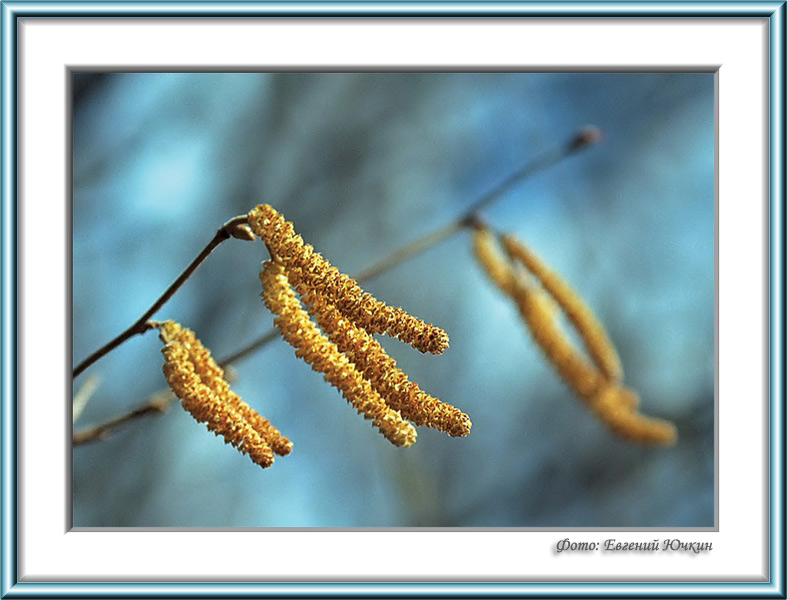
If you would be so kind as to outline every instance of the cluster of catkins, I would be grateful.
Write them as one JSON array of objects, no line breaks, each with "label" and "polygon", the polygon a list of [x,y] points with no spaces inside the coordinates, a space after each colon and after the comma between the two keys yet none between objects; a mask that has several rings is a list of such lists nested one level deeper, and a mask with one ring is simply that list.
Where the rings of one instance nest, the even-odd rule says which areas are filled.
[{"label": "cluster of catkins", "polygon": [[[242,231],[242,239],[262,238],[272,258],[265,262],[259,276],[263,289],[262,297],[267,307],[276,315],[275,322],[285,340],[296,349],[296,354],[317,371],[390,441],[397,446],[409,446],[417,439],[413,424],[437,428],[452,436],[466,436],[472,426],[469,418],[459,410],[425,393],[400,370],[372,335],[378,333],[396,337],[421,351],[438,354],[448,347],[448,336],[443,330],[413,317],[401,309],[385,305],[360,289],[356,282],[333,267],[295,233],[292,225],[269,205],[259,205],[247,215],[248,230]],[[230,390],[223,371],[191,331],[172,321],[157,323],[165,360],[163,370],[170,387],[190,414],[262,467],[272,465],[274,454],[287,455],[293,446],[289,441]]]},{"label": "cluster of catkins", "polygon": [[[269,205],[263,203],[248,213],[244,240],[257,236],[264,242],[270,255],[259,275],[263,299],[284,339],[295,348],[295,353],[342,393],[349,403],[396,446],[409,446],[417,439],[414,424],[436,428],[452,436],[466,436],[472,426],[467,414],[425,393],[399,369],[373,335],[383,334],[398,338],[422,352],[438,354],[448,347],[448,335],[441,329],[379,301],[361,289],[353,279],[341,273],[295,233],[293,225]],[[677,436],[673,423],[639,414],[637,394],[621,384],[623,375],[619,356],[596,317],[573,290],[513,236],[501,236],[502,250],[493,231],[476,221],[473,240],[476,257],[499,289],[513,300],[538,346],[566,383],[613,432],[627,440],[640,443],[672,444]],[[271,466],[274,454],[288,455],[293,445],[231,390],[223,372],[192,332],[172,321],[155,323],[164,346],[164,373],[169,385],[190,415],[263,467]],[[578,334],[590,360],[574,346],[557,321],[561,310]]]},{"label": "cluster of catkins", "polygon": [[259,276],[263,288],[262,297],[269,310],[276,315],[275,322],[285,340],[295,348],[296,355],[324,375],[324,379],[336,388],[359,413],[371,421],[387,439],[397,446],[409,446],[416,440],[416,432],[412,424],[433,427],[453,436],[467,436],[471,427],[470,419],[458,409],[425,393],[401,371],[372,334],[385,334],[397,338],[421,351],[438,354],[448,347],[448,336],[443,330],[414,317],[399,308],[388,306],[362,290],[353,279],[341,273],[295,233],[292,224],[270,206],[263,203],[248,214],[248,226],[267,246],[271,259],[265,262]]},{"label": "cluster of catkins", "polygon": [[[638,398],[635,392],[621,384],[623,374],[619,357],[601,324],[575,291],[517,239],[509,235],[501,236],[503,253],[493,231],[479,222],[475,224],[473,239],[475,255],[495,285],[514,301],[533,338],[547,359],[572,390],[609,429],[622,438],[632,442],[647,444],[673,444],[678,436],[672,422],[644,416],[637,411]],[[562,311],[581,339],[590,361],[574,346],[557,321],[558,310]]]},{"label": "cluster of catkins", "polygon": [[157,323],[160,338],[164,344],[162,351],[165,361],[163,371],[169,385],[185,409],[199,422],[205,423],[208,429],[245,454],[255,463],[264,468],[273,464],[273,453],[283,456],[292,450],[292,443],[240,398],[230,388],[223,371],[216,363],[209,352],[196,337],[193,332],[172,321]]}]

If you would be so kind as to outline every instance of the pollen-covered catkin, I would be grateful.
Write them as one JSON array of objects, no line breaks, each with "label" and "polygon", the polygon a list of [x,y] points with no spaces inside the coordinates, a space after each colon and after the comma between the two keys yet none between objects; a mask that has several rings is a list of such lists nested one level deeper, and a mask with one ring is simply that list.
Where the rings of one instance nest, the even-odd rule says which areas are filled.
[{"label": "pollen-covered catkin", "polygon": [[598,417],[604,423],[617,435],[625,440],[641,444],[664,445],[673,445],[677,439],[677,431],[673,423],[667,420],[648,417],[639,413],[635,409],[637,403],[636,396],[632,391],[620,386],[610,384],[603,387],[589,402],[591,409]]},{"label": "pollen-covered catkin", "polygon": [[628,441],[645,444],[669,445],[675,442],[677,435],[674,425],[669,421],[648,417],[637,412],[638,397],[633,391],[607,379],[599,370],[585,361],[559,328],[548,306],[549,297],[539,288],[528,288],[520,285],[514,293],[521,313],[535,340],[554,367],[576,394],[587,403],[592,412],[616,435]]},{"label": "pollen-covered catkin", "polygon": [[259,275],[263,290],[262,297],[269,310],[276,315],[275,323],[288,343],[295,348],[297,356],[312,366],[315,371],[323,373],[325,380],[338,389],[356,410],[372,422],[387,439],[397,446],[409,446],[416,440],[416,432],[413,426],[402,418],[399,412],[389,407],[345,355],[340,352],[336,345],[323,335],[304,310],[289,283],[283,266],[272,261],[266,261]]},{"label": "pollen-covered catkin", "polygon": [[505,294],[513,297],[516,279],[510,260],[500,252],[495,235],[488,227],[480,225],[474,227],[472,238],[474,254],[481,265],[493,283]]},{"label": "pollen-covered catkin", "polygon": [[253,232],[263,240],[275,260],[285,266],[290,284],[301,294],[308,288],[317,289],[333,303],[339,311],[368,332],[384,334],[397,338],[411,345],[422,352],[438,354],[448,347],[448,336],[443,330],[410,315],[400,308],[388,306],[362,290],[354,280],[334,267],[300,237],[295,234],[293,225],[268,204],[259,205],[248,214],[248,222]]},{"label": "pollen-covered catkin", "polygon": [[378,341],[364,330],[357,327],[345,317],[325,298],[317,292],[311,291],[302,295],[301,299],[322,330],[380,395],[389,406],[417,425],[425,425],[442,431],[454,437],[468,435],[472,424],[468,416],[453,406],[433,397],[421,390],[417,383],[409,380],[406,374],[397,367],[395,360],[388,355]]},{"label": "pollen-covered catkin", "polygon": [[[189,359],[194,366],[195,373],[200,377],[201,382],[209,388],[223,401],[255,430],[271,447],[275,453],[281,456],[287,455],[292,449],[292,443],[275,428],[231,390],[225,377],[223,369],[214,361],[208,349],[204,347],[191,331],[170,321],[163,325],[170,339],[176,339],[187,348]],[[181,327],[176,333],[174,327]]]},{"label": "pollen-covered catkin", "polygon": [[579,397],[586,400],[598,391],[604,380],[600,372],[583,358],[560,328],[556,321],[549,298],[542,289],[532,286],[518,285],[514,293],[514,297],[521,315],[537,344],[560,375]]},{"label": "pollen-covered catkin", "polygon": [[205,423],[208,429],[250,457],[252,461],[265,468],[273,464],[273,452],[283,455],[290,451],[291,443],[236,395],[229,388],[222,371],[211,357],[209,352],[191,331],[172,321],[158,324],[159,336],[164,344],[162,351],[165,361],[163,372],[171,389],[181,401],[182,406],[199,422]]},{"label": "pollen-covered catkin", "polygon": [[[669,421],[647,417],[637,412],[638,397],[633,391],[619,384],[622,372],[617,352],[593,314],[574,291],[555,274],[550,271],[522,244],[511,236],[502,236],[507,258],[500,254],[494,232],[478,222],[473,235],[473,247],[476,258],[499,289],[514,300],[533,338],[548,360],[573,391],[610,430],[621,438],[637,443],[669,445],[675,442],[677,435],[674,425]],[[594,364],[585,359],[557,323],[558,308],[564,312],[579,334]],[[515,267],[524,267],[537,282],[516,271]]]},{"label": "pollen-covered catkin", "polygon": [[544,289],[554,298],[581,338],[590,357],[608,380],[615,382],[621,381],[623,374],[621,363],[615,347],[610,341],[604,328],[587,305],[574,290],[522,243],[511,235],[502,235],[502,242],[506,251],[512,259],[518,259],[541,283]]}]

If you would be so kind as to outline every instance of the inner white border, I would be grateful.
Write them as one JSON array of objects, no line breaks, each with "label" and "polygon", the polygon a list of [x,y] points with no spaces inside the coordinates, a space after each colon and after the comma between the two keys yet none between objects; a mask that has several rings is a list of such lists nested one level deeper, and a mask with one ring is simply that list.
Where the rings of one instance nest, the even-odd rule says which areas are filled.
[{"label": "inner white border", "polygon": [[[633,574],[652,580],[762,580],[767,566],[766,344],[767,224],[767,21],[763,19],[491,20],[275,20],[253,19],[224,21],[23,19],[19,25],[20,127],[20,410],[19,577],[24,581],[91,579],[284,579],[388,578],[608,580]],[[67,216],[67,70],[69,66],[104,68],[285,70],[289,68],[428,68],[539,70],[646,70],[719,69],[719,321],[720,507],[718,532],[323,532],[67,532],[68,486],[65,457],[67,422],[65,391],[71,369],[65,365],[67,278],[61,253],[66,246]],[[712,552],[633,555],[554,553],[555,543],[566,537],[582,542],[613,537],[623,542],[673,538],[713,544]]]}]

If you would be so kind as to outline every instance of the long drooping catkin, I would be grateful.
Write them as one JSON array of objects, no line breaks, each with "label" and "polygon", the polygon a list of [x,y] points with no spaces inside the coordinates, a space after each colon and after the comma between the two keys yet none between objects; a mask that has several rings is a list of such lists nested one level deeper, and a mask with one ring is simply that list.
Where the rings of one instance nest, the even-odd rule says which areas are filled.
[{"label": "long drooping catkin", "polygon": [[516,284],[516,278],[509,258],[501,253],[493,231],[486,227],[478,224],[473,230],[472,238],[474,254],[490,279],[504,294],[513,297]]},{"label": "long drooping catkin", "polygon": [[356,326],[345,317],[325,298],[317,292],[309,291],[300,297],[322,330],[337,347],[354,365],[391,408],[400,412],[402,416],[412,421],[417,425],[424,425],[438,429],[452,436],[464,436],[468,434],[472,425],[468,416],[456,408],[425,393],[398,368],[394,359],[389,356],[378,342],[364,330]]},{"label": "long drooping catkin", "polygon": [[638,401],[636,395],[616,382],[608,380],[605,375],[584,359],[560,330],[548,305],[549,299],[542,289],[528,289],[523,286],[516,289],[515,296],[520,312],[539,346],[561,376],[581,399],[585,401],[593,413],[619,437],[635,443],[668,445],[675,442],[677,435],[674,425],[669,421],[647,417],[636,411]]},{"label": "long drooping catkin", "polygon": [[422,352],[441,353],[448,345],[448,337],[445,331],[410,315],[400,308],[389,306],[377,300],[370,294],[364,292],[352,278],[341,273],[295,233],[292,224],[267,204],[258,206],[249,213],[248,222],[253,232],[262,239],[275,259],[285,267],[289,281],[300,294],[307,289],[317,289],[336,306],[339,311],[368,332],[386,334],[406,342]]},{"label": "long drooping catkin", "polygon": [[[553,274],[548,274],[540,263],[534,271],[529,268],[537,264],[528,253],[522,251],[523,245],[509,235],[506,239],[507,257],[500,254],[494,232],[478,223],[473,235],[473,248],[477,259],[496,286],[514,300],[526,325],[547,359],[572,390],[609,429],[619,437],[635,443],[668,445],[674,443],[677,437],[676,429],[671,422],[647,417],[637,412],[638,397],[634,392],[622,386],[617,379],[608,376],[610,372],[622,376],[616,352],[604,333],[594,326],[595,319],[587,308],[583,310],[576,307],[584,305],[579,298],[568,298],[573,292]],[[604,339],[597,347],[595,362],[605,365],[606,369],[587,361],[574,346],[559,326],[554,301],[565,311],[568,304],[575,318],[570,320],[574,326],[583,328],[583,341],[593,333],[596,339],[601,335]],[[528,256],[528,263],[522,265],[540,280],[542,287],[516,273],[514,260],[525,262],[523,256]],[[546,281],[551,286],[548,291]]]},{"label": "long drooping catkin", "polygon": [[511,235],[502,235],[502,242],[505,249],[512,258],[517,259],[540,281],[544,289],[554,298],[581,338],[592,360],[608,380],[618,382],[622,380],[623,373],[619,357],[604,328],[590,309],[573,289],[523,244]]},{"label": "long drooping catkin", "polygon": [[250,457],[252,461],[263,467],[269,467],[273,461],[273,452],[284,456],[292,450],[292,443],[231,391],[222,370],[211,357],[209,352],[191,331],[172,321],[158,323],[159,336],[164,344],[162,351],[165,361],[163,371],[169,385],[185,409],[199,422],[205,423],[208,429]]},{"label": "long drooping catkin", "polygon": [[277,317],[275,321],[284,338],[296,351],[296,355],[312,366],[314,370],[323,373],[325,380],[338,389],[343,396],[362,414],[371,421],[389,441],[398,446],[409,446],[416,440],[416,431],[397,411],[388,406],[348,358],[327,338],[322,334],[301,305],[289,283],[283,266],[272,261],[265,261],[259,276],[263,289],[262,297],[266,305]]},{"label": "long drooping catkin", "polygon": [[515,290],[514,297],[521,315],[536,342],[546,357],[552,364],[560,375],[575,392],[579,396],[586,400],[596,393],[604,381],[602,374],[582,357],[560,328],[551,309],[550,302],[544,291],[537,288],[529,288],[522,286]]},{"label": "long drooping catkin", "polygon": [[603,378],[595,367],[587,362],[576,350],[557,324],[554,307],[549,296],[535,284],[526,281],[517,275],[510,257],[501,253],[495,234],[487,227],[478,224],[473,233],[473,247],[476,257],[492,281],[500,290],[513,299],[523,319],[535,341],[546,357],[566,382],[580,397],[587,399],[598,390]]}]

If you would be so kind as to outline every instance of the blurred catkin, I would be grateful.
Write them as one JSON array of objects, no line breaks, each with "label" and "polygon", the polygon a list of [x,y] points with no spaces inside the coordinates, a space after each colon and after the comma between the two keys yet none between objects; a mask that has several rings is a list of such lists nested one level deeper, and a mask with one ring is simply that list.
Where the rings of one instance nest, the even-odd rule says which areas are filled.
[{"label": "blurred catkin", "polygon": [[516,276],[513,268],[507,257],[503,255],[496,241],[494,232],[487,227],[477,224],[473,231],[472,240],[474,254],[490,279],[503,293],[509,296],[513,296],[516,284]]},{"label": "blurred catkin", "polygon": [[[676,429],[671,422],[644,416],[636,411],[638,400],[635,393],[621,385],[622,370],[617,352],[595,316],[576,293],[512,236],[504,236],[502,241],[508,257],[500,252],[496,237],[492,230],[477,222],[473,234],[473,249],[476,257],[494,284],[514,301],[533,338],[547,359],[572,390],[611,431],[623,439],[636,443],[668,445],[674,443],[677,437]],[[593,362],[586,360],[571,342],[557,321],[556,304],[566,315],[580,335]],[[516,271],[516,266],[524,266],[541,284],[526,279]]]},{"label": "blurred catkin", "polygon": [[619,356],[602,325],[582,299],[559,275],[550,269],[531,251],[522,243],[511,235],[503,235],[501,239],[506,252],[513,258],[521,261],[525,268],[538,279],[546,292],[555,300],[578,333],[594,363],[609,381],[617,382],[622,379],[623,373]]},{"label": "blurred catkin", "polygon": [[677,430],[672,422],[643,415],[632,408],[636,406],[637,401],[636,394],[630,390],[618,385],[606,385],[594,395],[590,402],[591,410],[615,433],[623,439],[640,444],[665,445],[671,445],[677,441]]},{"label": "blurred catkin", "polygon": [[560,375],[580,397],[586,399],[590,397],[599,389],[603,379],[603,375],[579,354],[566,336],[561,330],[551,311],[548,298],[543,290],[533,287],[518,286],[514,293],[514,298],[521,316],[528,326],[532,336],[546,357]]}]

